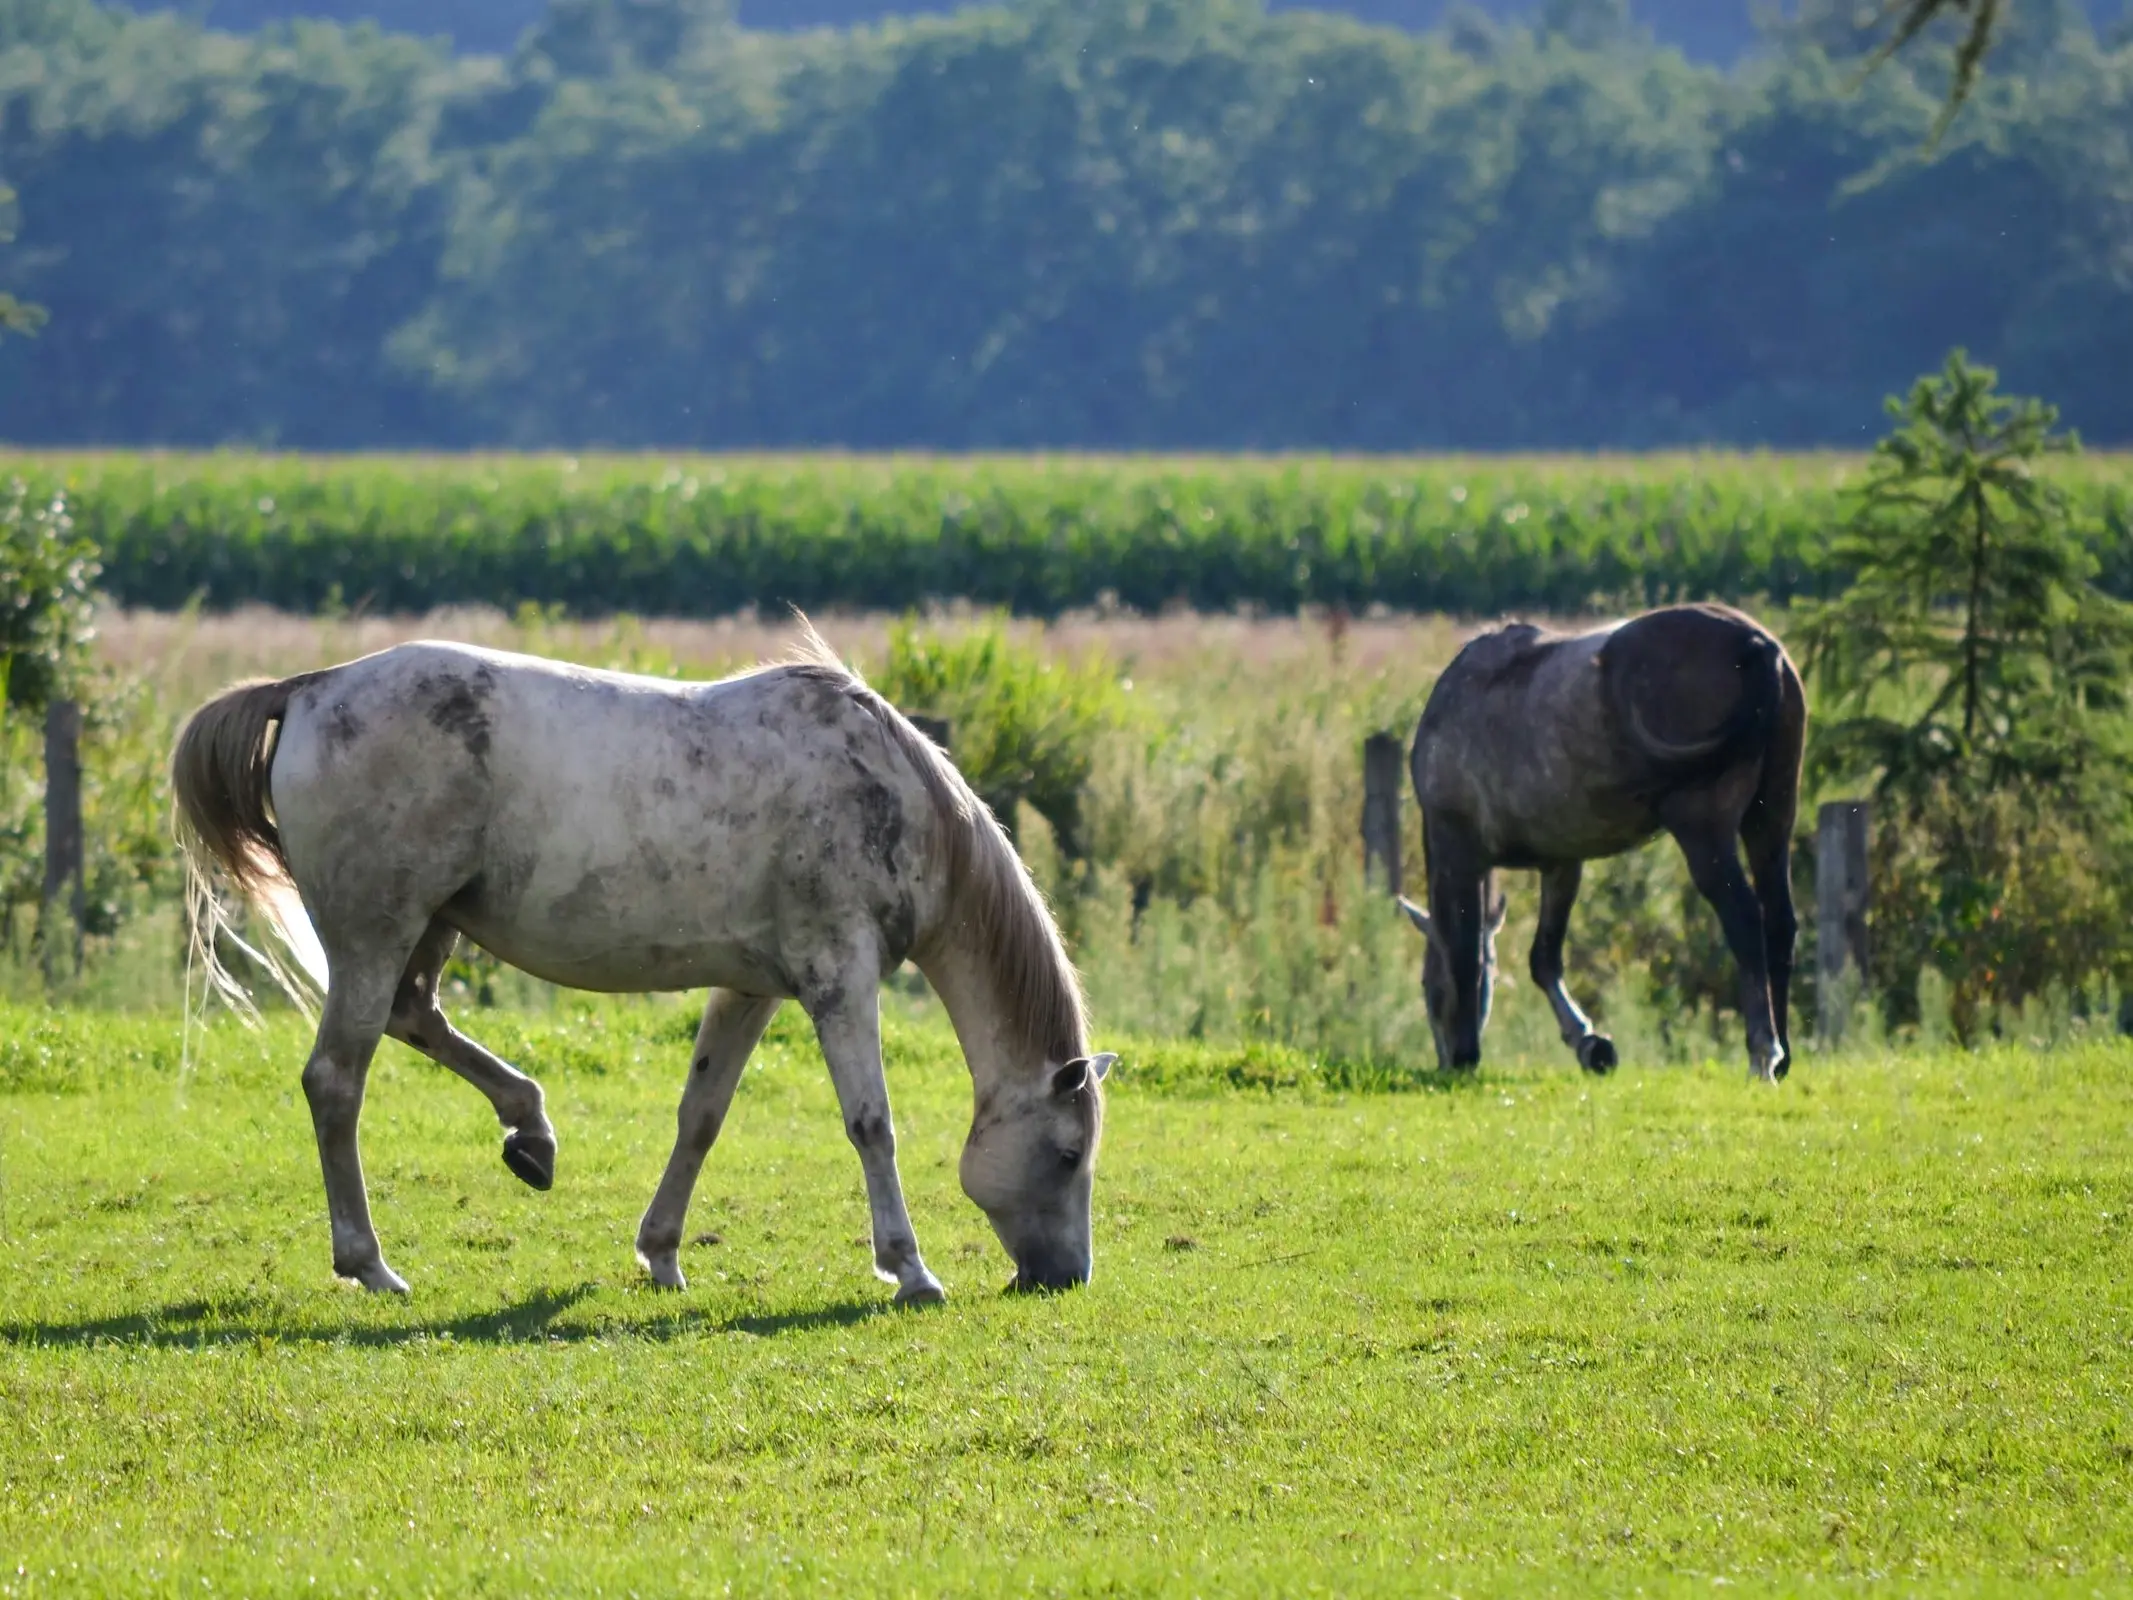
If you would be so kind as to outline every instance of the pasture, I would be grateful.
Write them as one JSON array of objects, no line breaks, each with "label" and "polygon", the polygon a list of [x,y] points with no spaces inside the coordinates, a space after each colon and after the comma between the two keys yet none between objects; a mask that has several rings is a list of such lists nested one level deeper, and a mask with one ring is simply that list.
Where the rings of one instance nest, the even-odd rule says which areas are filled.
[{"label": "pasture", "polygon": [[1122,1040],[1097,1188],[1095,1281],[1063,1297],[1003,1297],[1008,1262],[954,1182],[970,1091],[951,1037],[925,1001],[897,998],[887,1034],[903,1170],[920,1239],[952,1298],[933,1312],[896,1312],[868,1269],[864,1195],[811,1034],[789,1007],[749,1070],[692,1212],[684,1294],[650,1291],[629,1257],[634,1225],[664,1158],[694,1015],[682,1001],[580,1002],[467,1017],[470,1028],[544,1078],[563,1143],[556,1190],[537,1196],[501,1170],[488,1108],[462,1084],[389,1042],[374,1074],[364,1146],[381,1233],[414,1296],[374,1298],[332,1283],[293,1017],[252,1035],[218,1021],[181,1066],[178,1016],[9,1008],[0,1030],[0,1593],[1025,1592],[1029,1594],[1791,1592],[1825,1583],[1958,1593],[2122,1591],[2133,1579],[2133,1148],[2127,1044],[1808,1057],[1783,1086],[1751,1089],[1735,1057],[1585,1079],[1558,1055],[1493,1058],[1471,1085],[1340,1090],[1282,1047]]},{"label": "pasture", "polygon": [[[299,1072],[306,1031],[285,1011],[259,1035],[217,1018],[181,1060],[181,966],[163,773],[175,720],[227,680],[443,635],[654,673],[712,675],[778,651],[783,626],[442,612],[423,618],[105,614],[84,756],[92,902],[87,965],[53,983],[37,970],[36,727],[4,729],[7,877],[16,903],[0,978],[0,1594],[2116,1592],[2133,1585],[2133,1045],[2110,1034],[2109,1004],[2044,1002],[2000,1019],[2003,1043],[1971,1054],[1941,1044],[1945,1010],[1748,1084],[1715,921],[1657,846],[1594,871],[1570,933],[1571,986],[1621,1044],[1624,1066],[1605,1082],[1578,1073],[1524,970],[1533,879],[1514,873],[1508,978],[1477,1082],[1440,1087],[1415,982],[1420,948],[1357,863],[1362,737],[1405,730],[1469,625],[1433,617],[1094,616],[995,624],[966,613],[929,630],[953,651],[996,634],[1028,654],[1014,692],[957,706],[958,761],[987,753],[1035,681],[1039,732],[1100,677],[1083,726],[1081,855],[1025,803],[1019,839],[1089,982],[1098,1048],[1120,1050],[1096,1187],[1096,1279],[1085,1291],[1032,1300],[956,1183],[971,1090],[949,1031],[916,983],[884,996],[899,1158],[920,1242],[950,1302],[902,1313],[872,1277],[862,1182],[810,1032],[788,1006],[744,1080],[687,1232],[689,1289],[658,1295],[630,1244],[671,1140],[694,1010],[684,1000],[593,1001],[463,962],[447,985],[453,1014],[540,1078],[562,1138],[557,1187],[545,1196],[512,1180],[488,1108],[465,1084],[388,1043],[372,1078],[363,1153],[387,1258],[413,1281],[408,1302],[336,1286]],[[878,615],[816,620],[870,676],[897,648]]]}]

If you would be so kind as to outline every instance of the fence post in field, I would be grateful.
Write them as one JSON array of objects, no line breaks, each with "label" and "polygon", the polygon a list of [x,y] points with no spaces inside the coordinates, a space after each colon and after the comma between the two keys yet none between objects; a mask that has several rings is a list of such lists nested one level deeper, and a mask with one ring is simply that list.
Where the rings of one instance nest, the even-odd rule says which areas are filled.
[{"label": "fence post in field", "polygon": [[1380,733],[1366,737],[1363,748],[1364,796],[1361,823],[1366,879],[1374,863],[1382,875],[1384,891],[1393,896],[1402,891],[1400,814],[1403,779],[1401,741],[1393,735]]},{"label": "fence post in field", "polygon": [[45,808],[46,856],[41,925],[45,971],[50,978],[56,971],[61,947],[59,921],[61,896],[72,886],[66,909],[72,924],[70,947],[73,970],[78,974],[82,962],[85,907],[84,855],[79,744],[82,722],[80,705],[71,699],[54,699],[47,704],[45,722]]},{"label": "fence post in field", "polygon": [[1825,1047],[1839,1042],[1851,1005],[1863,990],[1867,971],[1868,849],[1869,805],[1861,800],[1824,803],[1818,810],[1816,876],[1818,1035]]},{"label": "fence post in field", "polygon": [[931,740],[945,753],[951,753],[951,719],[911,713],[907,719]]}]

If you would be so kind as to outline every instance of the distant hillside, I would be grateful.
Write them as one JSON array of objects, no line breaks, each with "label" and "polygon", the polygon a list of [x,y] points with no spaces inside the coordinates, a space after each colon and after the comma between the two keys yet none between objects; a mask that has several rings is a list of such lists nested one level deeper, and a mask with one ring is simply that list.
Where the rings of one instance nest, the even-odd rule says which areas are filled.
[{"label": "distant hillside", "polygon": [[[174,9],[220,28],[243,31],[289,17],[318,17],[346,21],[370,19],[389,31],[449,37],[463,53],[507,52],[543,9],[542,0],[218,0],[174,5],[132,0],[136,10]],[[1661,42],[1677,46],[1693,59],[1724,63],[1735,60],[1755,42],[1755,0],[1631,0],[1631,11]],[[739,17],[746,26],[767,30],[789,30],[870,22],[892,15],[955,10],[954,0],[738,0]],[[1311,9],[1346,12],[1365,20],[1419,30],[1436,26],[1458,7],[1458,0],[1316,0]],[[1465,0],[1468,8],[1502,19],[1531,18],[1542,12],[1544,0]],[[2084,0],[2088,13],[2101,27],[2125,16],[2133,0]],[[1293,0],[1273,0],[1274,9],[1305,9]]]},{"label": "distant hillside", "polygon": [[1947,91],[1945,41],[1906,54],[1863,87],[1818,34],[1789,29],[1755,69],[1727,70],[1608,34],[1609,0],[1559,0],[1550,29],[1402,31],[1224,0],[1026,0],[909,29],[732,30],[718,0],[557,0],[511,59],[459,59],[403,34],[320,25],[261,39],[69,0],[0,0],[0,175],[18,194],[0,287],[51,312],[37,338],[0,341],[0,438],[27,444],[275,444],[304,447],[1508,450],[1739,444],[1855,446],[1886,426],[1880,403],[1961,344],[2019,391],[2048,395],[2092,443],[2133,443],[2133,37],[2103,45],[2046,0],[2020,0],[1983,86],[1936,161],[1912,160]]}]

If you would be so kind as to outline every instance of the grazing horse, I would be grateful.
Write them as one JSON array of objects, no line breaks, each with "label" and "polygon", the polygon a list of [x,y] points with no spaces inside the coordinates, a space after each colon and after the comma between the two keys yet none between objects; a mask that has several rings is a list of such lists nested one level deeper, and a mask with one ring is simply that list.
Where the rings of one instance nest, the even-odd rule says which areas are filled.
[{"label": "grazing horse", "polygon": [[1423,987],[1441,1068],[1477,1066],[1495,971],[1494,940],[1505,910],[1493,884],[1496,867],[1538,870],[1542,892],[1530,970],[1584,1069],[1605,1073],[1617,1054],[1572,1000],[1563,984],[1563,945],[1584,862],[1627,851],[1666,831],[1682,848],[1698,891],[1716,908],[1739,972],[1751,1070],[1764,1079],[1783,1078],[1789,1065],[1788,992],[1796,931],[1788,868],[1808,712],[1799,675],[1777,638],[1732,608],[1708,604],[1665,607],[1599,630],[1568,636],[1518,622],[1475,638],[1447,666],[1425,706],[1412,750],[1411,775],[1423,817],[1429,907],[1399,903],[1426,938]]},{"label": "grazing horse", "polygon": [[405,1292],[372,1227],[356,1138],[368,1066],[386,1033],[474,1084],[505,1127],[504,1164],[536,1190],[552,1184],[557,1143],[538,1084],[455,1029],[439,1008],[438,977],[460,937],[554,983],[612,993],[711,987],[680,1102],[676,1145],[636,1235],[638,1259],[659,1286],[684,1287],[678,1256],[690,1194],[752,1050],[784,999],[797,999],[813,1022],[867,1186],[876,1269],[907,1303],[944,1298],[920,1254],[901,1191],[879,1036],[877,987],[908,955],[942,998],[973,1074],[975,1109],[959,1176],[1016,1263],[1012,1288],[1051,1288],[1086,1281],[1092,1268],[1091,1195],[1109,1054],[1090,1055],[1079,984],[1045,904],[995,820],[936,746],[806,631],[798,658],[713,684],[656,680],[447,643],[413,642],[321,671],[233,688],[199,709],[180,734],[172,774],[193,885],[194,940],[225,993],[241,993],[213,961],[221,911],[204,874],[214,863],[296,952],[313,929],[325,1001],[303,1080],[326,1182],[335,1273],[372,1289]]}]

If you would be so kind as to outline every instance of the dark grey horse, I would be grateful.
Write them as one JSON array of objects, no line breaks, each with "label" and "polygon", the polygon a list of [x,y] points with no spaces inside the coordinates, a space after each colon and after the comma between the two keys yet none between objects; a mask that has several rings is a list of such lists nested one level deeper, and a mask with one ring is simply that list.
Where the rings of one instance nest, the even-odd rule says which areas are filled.
[{"label": "dark grey horse", "polygon": [[1766,1080],[1785,1076],[1789,1063],[1787,997],[1797,928],[1789,884],[1789,845],[1796,812],[1807,712],[1799,674],[1774,635],[1731,607],[1669,606],[1593,632],[1565,636],[1517,622],[1472,640],[1442,673],[1420,718],[1410,769],[1423,817],[1429,908],[1400,903],[1427,939],[1423,985],[1441,1067],[1470,1068],[1479,1063],[1495,968],[1494,939],[1505,909],[1493,881],[1497,867],[1538,870],[1542,894],[1530,968],[1583,1068],[1604,1073],[1617,1062],[1613,1043],[1596,1031],[1563,987],[1563,945],[1584,862],[1624,852],[1666,831],[1679,843],[1699,892],[1716,908],[1739,972],[1751,1069]]}]

